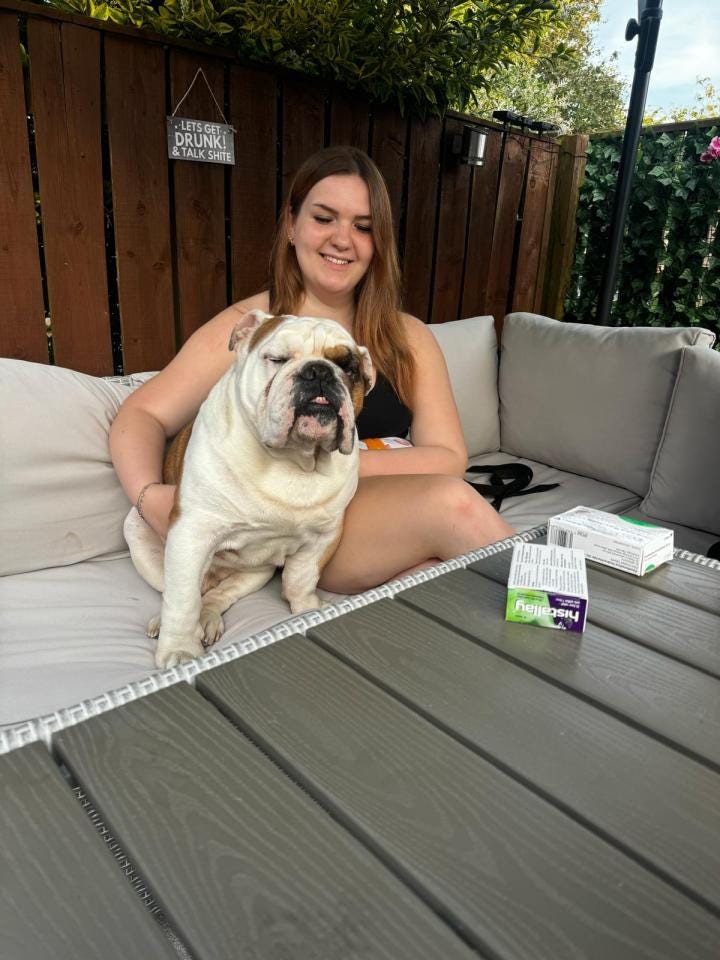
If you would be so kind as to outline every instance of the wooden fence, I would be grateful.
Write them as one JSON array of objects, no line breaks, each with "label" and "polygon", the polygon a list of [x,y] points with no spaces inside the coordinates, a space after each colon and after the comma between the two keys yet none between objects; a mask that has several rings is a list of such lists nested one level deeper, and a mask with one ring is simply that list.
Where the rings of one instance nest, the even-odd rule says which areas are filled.
[{"label": "wooden fence", "polygon": [[[553,299],[545,284],[552,216],[566,216],[567,190],[555,191],[559,144],[482,123],[488,135],[485,166],[472,168],[449,157],[448,143],[469,119],[456,114],[423,122],[405,119],[393,108],[371,105],[341,90],[294,75],[244,66],[232,54],[11,0],[0,0],[0,355],[56,364],[99,375],[154,369],[164,365],[193,330],[228,303],[264,288],[271,240],[279,207],[293,173],[307,155],[326,144],[353,144],[369,151],[385,176],[392,201],[405,280],[405,308],[430,323],[488,312],[500,320],[509,309],[540,310]],[[165,121],[201,66],[229,122],[237,129],[235,167],[167,159]],[[206,85],[197,83],[183,106],[182,115],[215,120],[218,112]]]}]

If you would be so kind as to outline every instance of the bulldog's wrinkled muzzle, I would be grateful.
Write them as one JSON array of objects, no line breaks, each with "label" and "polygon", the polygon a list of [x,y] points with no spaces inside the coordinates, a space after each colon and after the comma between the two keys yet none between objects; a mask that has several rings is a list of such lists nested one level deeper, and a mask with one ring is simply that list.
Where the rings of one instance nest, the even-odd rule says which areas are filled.
[{"label": "bulldog's wrinkled muzzle", "polygon": [[336,416],[344,400],[344,394],[331,365],[325,362],[317,360],[312,360],[305,364],[297,373],[294,403],[297,412],[311,412],[322,420]]}]

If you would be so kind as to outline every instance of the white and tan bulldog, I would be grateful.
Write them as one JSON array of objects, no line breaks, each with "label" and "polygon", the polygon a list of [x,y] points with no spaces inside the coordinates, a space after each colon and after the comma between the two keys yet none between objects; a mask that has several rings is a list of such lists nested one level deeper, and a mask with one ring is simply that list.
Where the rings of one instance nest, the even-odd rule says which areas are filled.
[{"label": "white and tan bulldog", "polygon": [[148,635],[159,637],[155,660],[162,669],[199,655],[223,634],[222,613],[238,599],[262,587],[282,566],[282,592],[294,614],[320,606],[315,587],[340,538],[345,510],[357,487],[359,456],[354,421],[375,378],[369,355],[341,325],[326,319],[270,315],[254,310],[254,325],[236,327],[228,347],[237,353],[233,365],[211,390],[193,422],[180,432],[167,452],[163,482],[178,484],[165,545],[132,507],[123,527],[135,568],[151,586],[163,593],[161,616],[150,621]]}]

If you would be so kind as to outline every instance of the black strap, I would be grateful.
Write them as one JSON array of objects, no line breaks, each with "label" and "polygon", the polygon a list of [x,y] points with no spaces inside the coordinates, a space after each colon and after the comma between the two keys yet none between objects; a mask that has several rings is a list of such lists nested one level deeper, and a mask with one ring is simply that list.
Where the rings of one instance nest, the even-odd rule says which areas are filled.
[{"label": "black strap", "polygon": [[530,487],[533,477],[532,469],[524,463],[506,463],[493,465],[469,466],[467,473],[490,474],[490,482],[486,484],[477,483],[470,480],[466,481],[484,496],[493,497],[492,505],[495,510],[499,510],[503,500],[512,497],[523,496],[547,491],[558,487],[560,483],[542,484]]}]

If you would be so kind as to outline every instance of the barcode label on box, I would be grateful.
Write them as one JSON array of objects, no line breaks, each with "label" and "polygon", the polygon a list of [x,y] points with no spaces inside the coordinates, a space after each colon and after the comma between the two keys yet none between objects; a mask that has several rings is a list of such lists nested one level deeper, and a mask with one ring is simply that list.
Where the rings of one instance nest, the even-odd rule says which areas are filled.
[{"label": "barcode label on box", "polygon": [[556,544],[556,545],[568,548],[572,548],[574,539],[574,535],[570,532],[556,529],[552,530],[552,539],[548,538],[548,542]]}]

